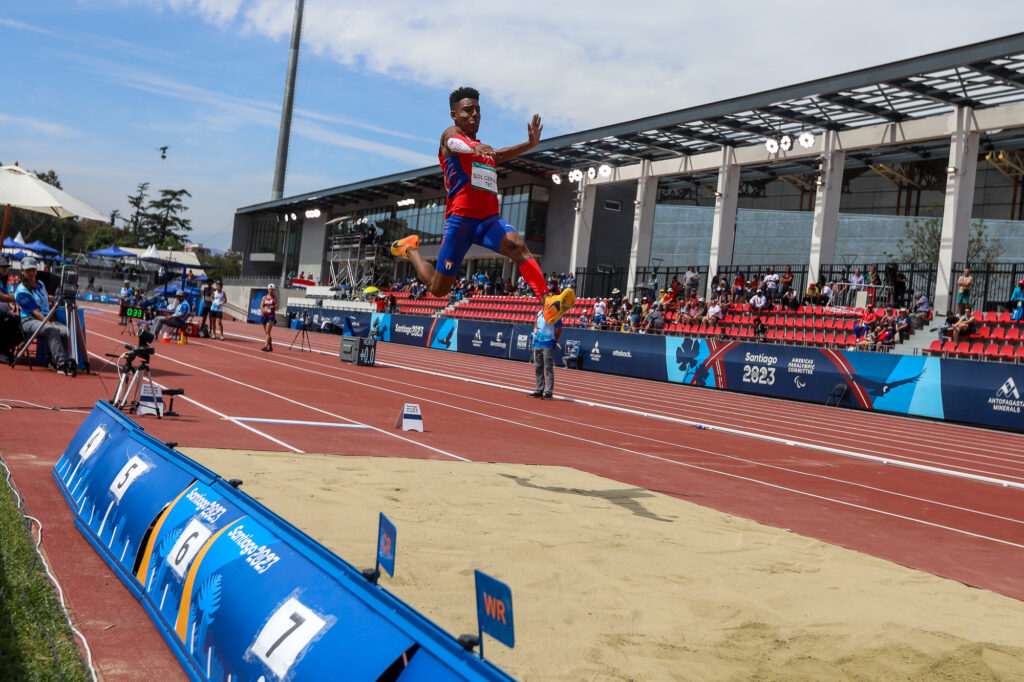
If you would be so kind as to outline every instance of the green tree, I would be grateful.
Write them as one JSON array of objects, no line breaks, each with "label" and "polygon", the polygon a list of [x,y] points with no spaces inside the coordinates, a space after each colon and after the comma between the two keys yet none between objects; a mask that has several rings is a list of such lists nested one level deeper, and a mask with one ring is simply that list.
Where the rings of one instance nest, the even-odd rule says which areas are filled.
[{"label": "green tree", "polygon": [[191,221],[183,215],[189,208],[183,204],[183,197],[192,197],[186,189],[171,190],[163,188],[160,192],[160,198],[151,200],[143,217],[145,228],[145,246],[155,245],[159,248],[168,249],[181,249],[187,242],[187,233],[191,231]]},{"label": "green tree", "polygon": [[[898,254],[887,253],[888,258],[902,262],[938,263],[942,229],[942,219],[936,204],[924,211],[926,215],[906,221],[904,236],[897,240]],[[967,263],[978,264],[994,262],[1004,251],[1000,240],[990,238],[988,234],[988,226],[982,218],[971,221],[971,231],[968,242]]]},{"label": "green tree", "polygon": [[132,207],[133,211],[132,215],[126,219],[126,228],[132,235],[135,241],[134,246],[142,246],[145,232],[145,222],[143,217],[145,213],[145,204],[149,183],[144,181],[137,186],[136,194],[127,196],[129,205]]},{"label": "green tree", "polygon": [[216,266],[219,270],[213,270],[207,273],[212,279],[218,280],[222,280],[226,278],[236,278],[241,276],[241,268],[242,254],[235,251],[229,250],[222,254],[211,254],[201,260],[203,265]]}]

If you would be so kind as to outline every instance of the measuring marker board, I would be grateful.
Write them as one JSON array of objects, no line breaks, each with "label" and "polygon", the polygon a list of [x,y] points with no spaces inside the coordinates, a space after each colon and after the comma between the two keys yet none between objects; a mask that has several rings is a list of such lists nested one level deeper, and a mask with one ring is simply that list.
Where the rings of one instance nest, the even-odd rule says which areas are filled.
[{"label": "measuring marker board", "polygon": [[480,641],[481,657],[483,653],[482,633],[486,632],[510,648],[514,648],[515,640],[511,590],[508,585],[476,569],[475,571],[476,599],[477,603],[478,625],[481,635]]},{"label": "measuring marker board", "polygon": [[397,428],[401,427],[402,431],[408,431],[413,430],[423,432],[423,419],[419,404],[407,403],[404,406],[395,426]]}]

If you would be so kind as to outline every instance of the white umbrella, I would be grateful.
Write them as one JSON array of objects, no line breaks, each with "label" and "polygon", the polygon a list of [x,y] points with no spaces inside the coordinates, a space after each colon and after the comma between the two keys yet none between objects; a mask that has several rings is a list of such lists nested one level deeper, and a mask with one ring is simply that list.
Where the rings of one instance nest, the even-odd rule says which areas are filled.
[{"label": "white umbrella", "polygon": [[7,223],[10,207],[42,213],[60,218],[79,216],[85,218],[107,222],[107,219],[92,208],[57,188],[41,180],[35,175],[17,166],[0,166],[0,205],[6,205],[1,241],[6,234]]}]

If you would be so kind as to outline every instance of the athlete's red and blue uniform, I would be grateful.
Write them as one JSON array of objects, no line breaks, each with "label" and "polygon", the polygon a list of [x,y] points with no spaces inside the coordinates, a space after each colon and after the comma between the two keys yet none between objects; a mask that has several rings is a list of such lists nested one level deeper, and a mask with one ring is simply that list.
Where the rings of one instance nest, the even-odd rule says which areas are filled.
[{"label": "athlete's red and blue uniform", "polygon": [[[456,153],[445,158],[439,150],[439,161],[444,173],[447,194],[445,230],[439,251],[436,270],[444,275],[453,276],[458,273],[463,259],[472,244],[479,244],[500,254],[500,244],[506,233],[516,230],[500,217],[495,163],[492,158],[478,154]],[[458,141],[474,149],[480,142],[461,135],[454,135],[450,138]]]}]

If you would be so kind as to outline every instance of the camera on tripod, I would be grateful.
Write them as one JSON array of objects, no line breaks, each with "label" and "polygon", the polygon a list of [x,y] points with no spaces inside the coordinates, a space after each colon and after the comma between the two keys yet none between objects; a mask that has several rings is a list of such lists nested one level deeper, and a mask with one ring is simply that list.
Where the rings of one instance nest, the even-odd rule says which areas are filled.
[{"label": "camera on tripod", "polygon": [[148,358],[152,357],[155,353],[155,348],[150,345],[155,337],[149,330],[144,329],[139,332],[138,339],[138,344],[136,347],[125,343],[125,348],[129,351],[125,356],[126,363],[130,364],[137,358],[142,358],[144,362],[148,362]]},{"label": "camera on tripod", "polygon": [[61,272],[60,290],[62,298],[66,300],[74,300],[78,294],[79,288],[79,274],[76,267],[65,265]]}]

